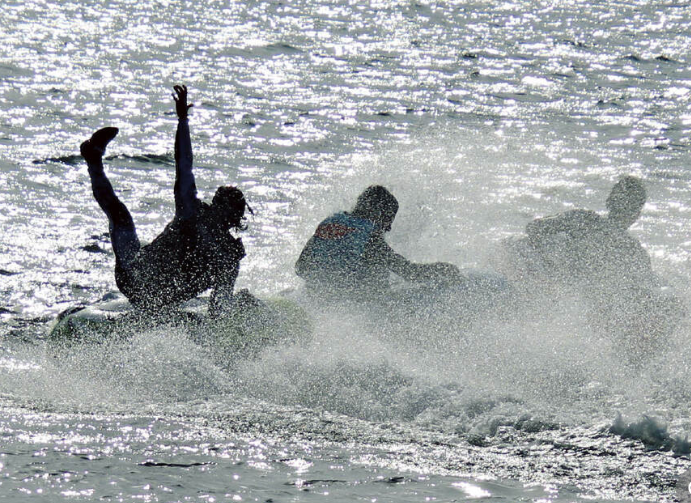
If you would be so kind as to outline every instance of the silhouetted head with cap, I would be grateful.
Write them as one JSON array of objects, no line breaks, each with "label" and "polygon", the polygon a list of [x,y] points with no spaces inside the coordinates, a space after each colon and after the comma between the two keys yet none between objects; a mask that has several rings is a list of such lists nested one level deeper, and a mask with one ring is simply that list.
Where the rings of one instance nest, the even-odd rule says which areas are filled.
[{"label": "silhouetted head with cap", "polygon": [[647,198],[645,187],[640,179],[632,176],[625,176],[616,183],[606,201],[606,206],[609,212],[607,219],[614,225],[623,229],[627,229],[636,222],[640,215]]},{"label": "silhouetted head with cap", "polygon": [[217,190],[212,200],[211,208],[219,224],[228,228],[243,229],[242,220],[245,213],[245,209],[249,207],[241,190],[232,186],[220,186]]},{"label": "silhouetted head with cap", "polygon": [[397,200],[385,187],[378,185],[367,187],[359,196],[356,203],[351,213],[354,216],[372,221],[383,231],[387,232],[391,230],[391,226],[396,215],[399,207]]}]

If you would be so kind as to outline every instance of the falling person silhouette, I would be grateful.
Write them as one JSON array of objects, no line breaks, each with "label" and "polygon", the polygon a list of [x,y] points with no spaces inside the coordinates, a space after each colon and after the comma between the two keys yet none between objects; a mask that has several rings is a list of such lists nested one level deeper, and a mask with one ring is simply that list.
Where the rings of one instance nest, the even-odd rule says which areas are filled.
[{"label": "falling person silhouette", "polygon": [[243,229],[243,217],[248,206],[242,192],[237,187],[223,186],[218,188],[210,205],[198,199],[192,167],[193,159],[187,111],[194,105],[187,103],[188,94],[186,86],[176,85],[173,94],[178,121],[175,143],[176,178],[174,187],[175,217],[152,243],[141,246],[131,214],[115,193],[104,171],[103,158],[106,147],[118,133],[118,128],[108,127],[98,130],[87,140],[81,144],[80,151],[87,164],[94,197],[108,218],[111,239],[116,261],[115,276],[118,287],[136,309],[154,311],[180,304],[195,297],[208,289],[212,289],[210,314],[217,314],[231,304],[240,261],[246,255],[241,239],[234,237],[230,231]]}]

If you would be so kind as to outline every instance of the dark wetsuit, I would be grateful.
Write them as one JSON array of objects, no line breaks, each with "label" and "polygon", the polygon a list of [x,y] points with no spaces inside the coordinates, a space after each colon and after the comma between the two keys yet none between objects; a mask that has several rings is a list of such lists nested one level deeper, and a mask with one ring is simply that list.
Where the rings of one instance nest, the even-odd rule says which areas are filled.
[{"label": "dark wetsuit", "polygon": [[[315,233],[305,246],[296,264],[296,273],[305,280],[309,289],[323,294],[365,299],[384,295],[390,291],[390,273],[394,273],[406,280],[415,282],[430,280],[439,270],[439,264],[418,264],[411,262],[393,250],[384,240],[383,231],[368,220],[352,216],[348,213],[339,213],[326,219],[319,224]],[[348,238],[356,234],[355,239]]]},{"label": "dark wetsuit", "polygon": [[229,231],[215,222],[209,205],[198,200],[192,168],[192,152],[188,121],[184,118],[179,120],[175,144],[176,178],[174,190],[176,211],[175,218],[151,244],[142,247],[137,236],[135,225],[127,208],[117,197],[103,171],[102,159],[87,160],[94,196],[108,217],[112,243],[116,259],[115,275],[117,286],[136,308],[154,310],[184,302],[213,287],[212,305],[230,298],[238,273],[239,263],[245,254],[241,240],[233,237]]},{"label": "dark wetsuit", "polygon": [[241,240],[232,237],[227,230],[215,229],[213,220],[208,218],[209,204],[198,202],[199,207],[195,217],[187,219],[175,218],[151,244],[142,247],[132,260],[126,266],[116,263],[115,274],[117,284],[120,290],[136,307],[157,308],[165,305],[176,304],[192,299],[208,289],[223,285],[231,290],[238,275],[239,263],[245,254]]}]

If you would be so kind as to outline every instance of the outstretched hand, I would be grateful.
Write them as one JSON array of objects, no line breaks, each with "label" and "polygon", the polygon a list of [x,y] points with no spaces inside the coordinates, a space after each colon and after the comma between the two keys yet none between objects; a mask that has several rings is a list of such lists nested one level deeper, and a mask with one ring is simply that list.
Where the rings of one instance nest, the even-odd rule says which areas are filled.
[{"label": "outstretched hand", "polygon": [[189,108],[193,107],[195,105],[187,103],[187,97],[188,93],[186,85],[175,85],[174,88],[175,94],[172,95],[175,101],[176,105],[176,112],[179,119],[187,118]]}]

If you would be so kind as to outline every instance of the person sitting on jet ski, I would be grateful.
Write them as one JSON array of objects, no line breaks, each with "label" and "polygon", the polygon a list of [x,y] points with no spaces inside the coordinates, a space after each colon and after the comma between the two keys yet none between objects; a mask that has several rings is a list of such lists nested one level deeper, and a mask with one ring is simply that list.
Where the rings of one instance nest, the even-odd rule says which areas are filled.
[{"label": "person sitting on jet ski", "polygon": [[651,286],[657,283],[649,255],[637,239],[630,235],[628,230],[638,219],[646,200],[646,190],[641,180],[632,176],[625,176],[616,183],[606,201],[608,213],[603,216],[593,211],[578,209],[553,216],[534,220],[525,227],[529,246],[540,255],[550,276],[568,281],[580,281],[601,283],[605,281]]},{"label": "person sitting on jet ski", "polygon": [[154,311],[182,303],[195,297],[208,289],[212,289],[210,313],[217,313],[232,302],[234,285],[238,274],[240,260],[246,255],[241,239],[234,237],[229,231],[244,229],[243,220],[246,208],[250,209],[241,190],[232,186],[223,186],[218,188],[210,205],[198,199],[192,167],[193,159],[187,112],[193,105],[187,103],[187,87],[174,85],[174,98],[178,122],[175,144],[176,179],[174,187],[175,205],[175,217],[152,243],[141,246],[131,214],[117,196],[104,172],[103,157],[107,145],[118,133],[118,128],[108,127],[98,130],[87,140],[81,144],[80,151],[87,164],[94,197],[109,220],[110,237],[115,255],[115,277],[118,287],[136,309]]},{"label": "person sitting on jet ski", "polygon": [[641,180],[632,176],[625,176],[616,183],[606,201],[607,214],[603,215],[587,210],[573,210],[554,216],[534,220],[526,226],[527,237],[524,257],[531,257],[533,270],[540,271],[539,277],[559,287],[556,292],[576,293],[584,302],[590,326],[615,341],[631,362],[640,363],[653,351],[666,343],[667,338],[687,312],[680,299],[664,285],[663,281],[653,270],[650,257],[639,241],[627,231],[638,219],[646,201],[646,190]]},{"label": "person sitting on jet ski", "polygon": [[393,273],[410,282],[445,284],[453,284],[462,281],[461,273],[456,266],[446,263],[421,264],[412,262],[394,251],[384,240],[384,234],[390,230],[399,206],[395,197],[383,186],[376,185],[369,187],[360,194],[352,211],[337,213],[323,220],[305,246],[296,264],[296,273],[305,280],[310,291],[354,298],[366,299],[384,295],[389,291],[389,274]]}]

